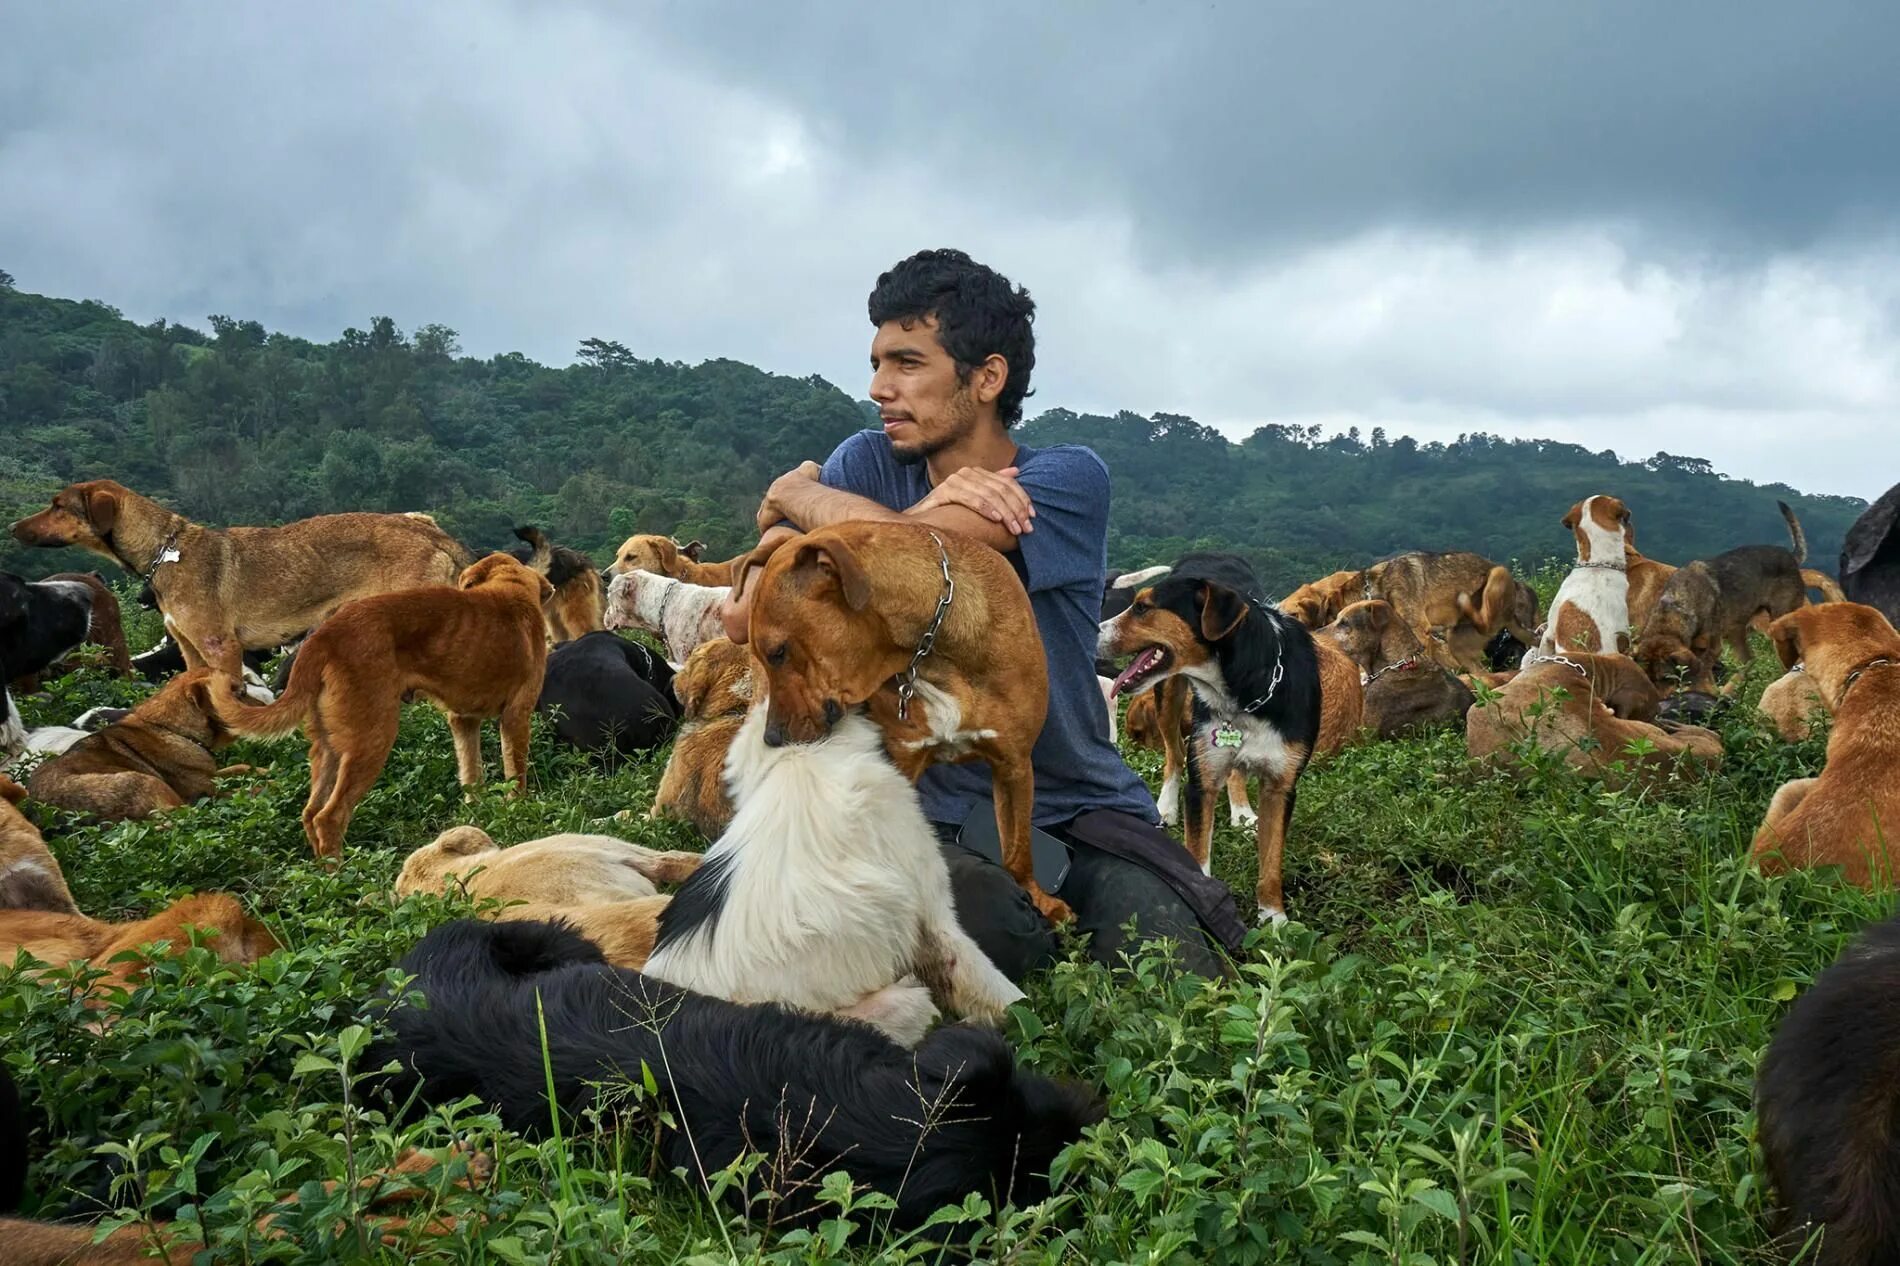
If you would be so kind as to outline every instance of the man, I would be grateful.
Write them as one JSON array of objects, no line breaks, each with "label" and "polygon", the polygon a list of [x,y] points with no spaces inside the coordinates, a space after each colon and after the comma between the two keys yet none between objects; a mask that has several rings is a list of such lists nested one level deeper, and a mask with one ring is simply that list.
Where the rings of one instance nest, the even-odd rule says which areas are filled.
[{"label": "man", "polygon": [[[1153,797],[1112,746],[1094,663],[1104,573],[1110,483],[1106,466],[1082,446],[1020,447],[1008,431],[1020,419],[1034,361],[1033,303],[1027,292],[958,250],[920,252],[881,276],[870,297],[872,398],[879,408],[882,431],[862,431],[843,442],[822,467],[810,461],[774,481],[757,512],[763,543],[849,520],[920,521],[978,539],[1011,559],[1029,594],[1046,652],[1050,688],[1047,720],[1033,752],[1036,826],[1065,841],[1073,859],[1061,892],[1099,959],[1115,961],[1131,916],[1142,934],[1179,940],[1185,966],[1211,976],[1222,968],[1205,941],[1197,909],[1233,943],[1239,935],[1230,893],[1204,879],[1158,825]],[[923,809],[943,840],[960,921],[1005,973],[1017,980],[1055,954],[1054,933],[1002,867],[955,842],[959,824],[990,799],[990,771],[974,764],[932,766],[918,783]],[[738,578],[722,617],[733,640],[745,641],[754,569]]]}]

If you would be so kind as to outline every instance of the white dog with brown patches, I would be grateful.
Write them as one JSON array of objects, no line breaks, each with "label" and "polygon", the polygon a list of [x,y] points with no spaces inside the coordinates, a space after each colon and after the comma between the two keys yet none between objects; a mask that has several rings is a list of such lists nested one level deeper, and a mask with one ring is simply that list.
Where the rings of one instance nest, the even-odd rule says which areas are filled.
[{"label": "white dog with brown patches", "polygon": [[737,811],[728,827],[661,916],[657,944],[643,971],[656,979],[740,1003],[776,1003],[865,1021],[908,1047],[921,1040],[939,1009],[995,1024],[1008,1006],[1024,997],[963,930],[956,918],[945,860],[912,786],[888,760],[882,732],[861,710],[848,713],[818,742],[769,746],[765,740],[768,708],[756,701],[729,749],[724,773]]},{"label": "white dog with brown patches", "polygon": [[603,624],[610,630],[633,628],[664,639],[667,659],[677,670],[697,646],[725,634],[719,611],[729,592],[728,587],[697,585],[635,568],[616,576],[608,588]]},{"label": "white dog with brown patches", "polygon": [[1548,655],[1570,651],[1628,653],[1630,625],[1626,544],[1631,515],[1626,506],[1613,496],[1598,493],[1574,505],[1563,519],[1563,525],[1574,533],[1578,559],[1554,597],[1538,651]]}]

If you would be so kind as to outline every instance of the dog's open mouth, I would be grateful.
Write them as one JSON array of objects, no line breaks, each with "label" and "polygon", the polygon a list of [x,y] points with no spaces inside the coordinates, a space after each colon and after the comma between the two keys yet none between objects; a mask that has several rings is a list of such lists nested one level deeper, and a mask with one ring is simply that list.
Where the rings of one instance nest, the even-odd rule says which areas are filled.
[{"label": "dog's open mouth", "polygon": [[1114,680],[1111,689],[1111,696],[1117,696],[1139,686],[1165,669],[1170,660],[1170,653],[1165,647],[1151,646],[1137,653],[1134,659]]}]

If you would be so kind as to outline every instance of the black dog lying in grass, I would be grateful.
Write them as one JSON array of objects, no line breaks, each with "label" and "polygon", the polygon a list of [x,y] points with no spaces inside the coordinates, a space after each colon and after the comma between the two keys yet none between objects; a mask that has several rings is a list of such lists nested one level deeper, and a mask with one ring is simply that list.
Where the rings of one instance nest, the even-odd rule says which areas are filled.
[{"label": "black dog lying in grass", "polygon": [[1900,1098],[1900,917],[1869,926],[1797,1001],[1779,1027],[1758,1070],[1756,1092],[1759,1138],[1782,1213],[1783,1248],[1790,1254],[1824,1226],[1817,1255],[1800,1258],[1821,1266],[1900,1261]]},{"label": "black dog lying in grass", "polygon": [[767,1158],[755,1181],[779,1200],[779,1217],[809,1217],[821,1174],[842,1167],[860,1184],[894,1198],[896,1224],[910,1226],[972,1192],[1025,1205],[1047,1196],[1047,1172],[1057,1153],[1103,1114],[1099,1101],[1087,1089],[1019,1071],[1003,1038],[985,1027],[940,1028],[911,1052],[866,1026],[767,1006],[744,1006],[681,990],[605,964],[595,946],[567,928],[547,923],[457,921],[432,931],[400,964],[429,1005],[392,1007],[393,1039],[378,1043],[363,1066],[404,1065],[383,1087],[399,1105],[418,1089],[423,1102],[444,1103],[472,1095],[493,1106],[510,1129],[541,1134],[551,1126],[540,1023],[545,1016],[546,1052],[558,1105],[568,1119],[595,1103],[601,1084],[638,1085],[648,1068],[680,1124],[662,1140],[664,1162],[694,1175],[713,1172],[756,1150]]},{"label": "black dog lying in grass", "polygon": [[575,747],[600,754],[608,761],[656,748],[671,739],[680,722],[680,711],[672,691],[673,671],[662,657],[609,631],[595,630],[551,649],[536,710],[551,715],[557,740]]}]

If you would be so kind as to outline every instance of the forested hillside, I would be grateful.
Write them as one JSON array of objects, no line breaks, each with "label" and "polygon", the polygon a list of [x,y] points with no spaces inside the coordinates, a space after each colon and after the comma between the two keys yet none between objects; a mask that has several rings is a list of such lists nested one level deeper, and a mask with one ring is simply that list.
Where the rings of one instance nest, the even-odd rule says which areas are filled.
[{"label": "forested hillside", "polygon": [[[208,333],[162,320],[139,326],[105,304],[21,294],[0,274],[0,509],[7,520],[43,505],[57,485],[110,476],[207,524],[271,523],[342,509],[429,510],[474,547],[508,544],[510,526],[530,521],[604,560],[622,537],[639,530],[703,538],[716,555],[744,546],[757,498],[774,474],[827,451],[866,420],[865,408],[821,378],[780,377],[728,359],[689,365],[642,359],[615,341],[587,339],[568,368],[546,367],[517,354],[463,357],[452,328],[428,324],[407,335],[385,316],[325,344],[267,331],[255,321],[212,315]],[[1861,502],[1721,479],[1706,461],[1661,455],[1635,464],[1568,445],[1474,435],[1446,445],[1267,426],[1238,444],[1184,416],[1087,416],[1053,408],[1023,426],[1026,443],[1087,442],[1106,460],[1116,480],[1109,557],[1119,567],[1165,559],[1192,545],[1225,545],[1253,555],[1271,589],[1405,548],[1472,548],[1501,559],[1539,560],[1571,553],[1558,521],[1565,507],[1590,492],[1614,491],[1633,506],[1643,548],[1674,562],[1744,543],[1786,539],[1773,500],[1788,499],[1804,519],[1816,564],[1829,570]],[[2,543],[0,566],[33,576],[84,561]]]}]

